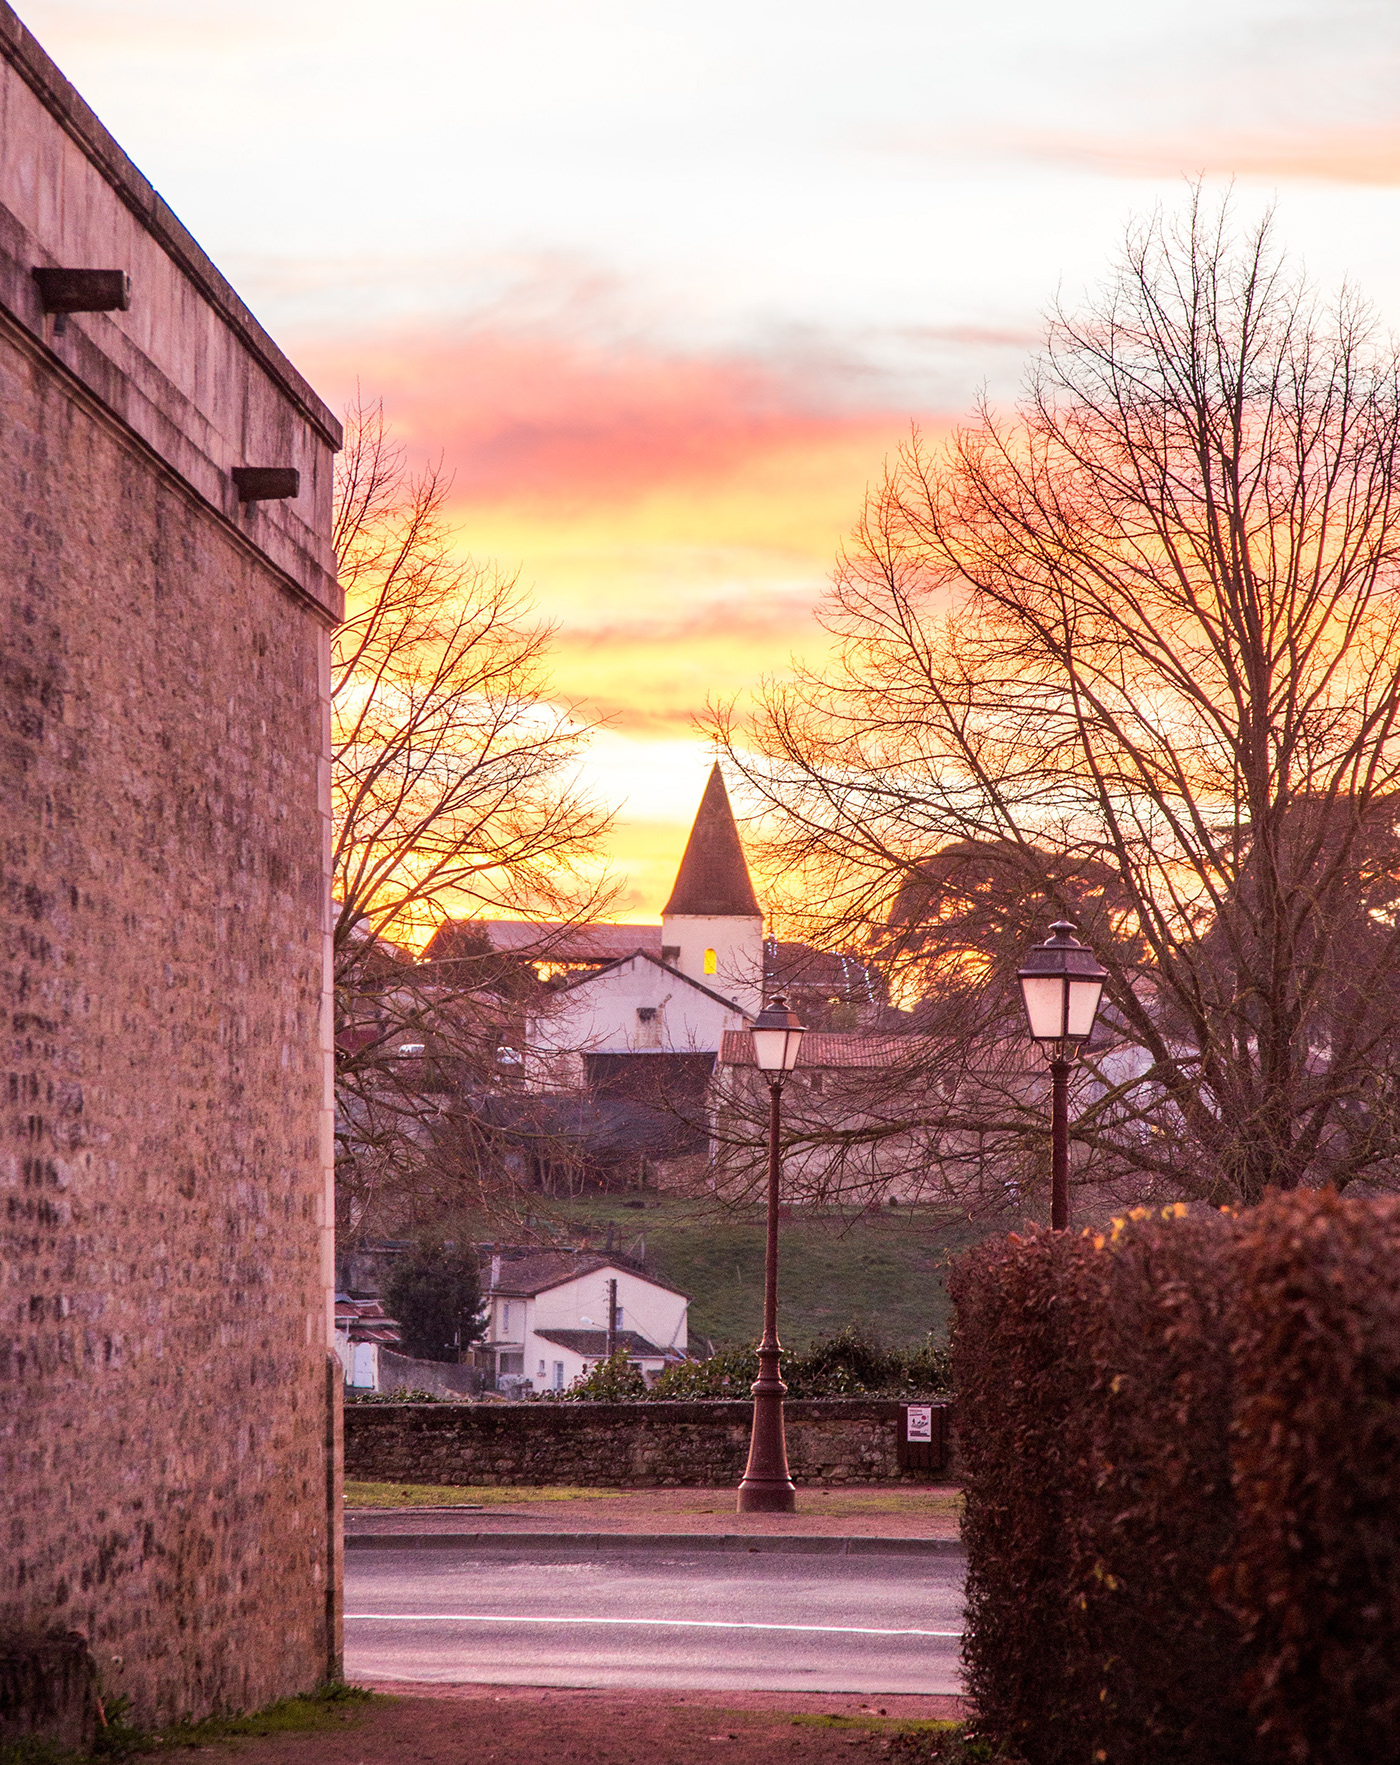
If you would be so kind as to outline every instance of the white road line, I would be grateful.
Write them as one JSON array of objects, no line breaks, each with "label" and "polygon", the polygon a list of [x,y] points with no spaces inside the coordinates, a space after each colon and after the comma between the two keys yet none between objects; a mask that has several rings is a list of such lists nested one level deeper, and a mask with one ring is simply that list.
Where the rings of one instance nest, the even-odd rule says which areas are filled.
[{"label": "white road line", "polygon": [[346,1613],[344,1622],[365,1621],[419,1623],[452,1623],[627,1626],[652,1628],[659,1627],[719,1630],[748,1630],[899,1637],[904,1636],[961,1640],[961,1631],[790,1624],[753,1621],[721,1621],[639,1618],[440,1613],[425,1614],[377,1613]]}]

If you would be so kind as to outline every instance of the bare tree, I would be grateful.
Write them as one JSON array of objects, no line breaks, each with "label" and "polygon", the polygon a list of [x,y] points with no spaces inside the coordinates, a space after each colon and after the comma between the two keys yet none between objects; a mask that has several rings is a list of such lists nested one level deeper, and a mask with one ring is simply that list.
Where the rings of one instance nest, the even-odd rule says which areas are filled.
[{"label": "bare tree", "polygon": [[607,900],[594,866],[610,817],[584,790],[577,769],[591,730],[575,708],[552,698],[547,670],[550,636],[515,579],[463,556],[445,516],[446,481],[439,470],[410,471],[377,405],[352,409],[338,466],[335,541],[348,608],[332,649],[332,722],[339,1195],[344,1224],[355,1231],[390,1204],[510,1206],[512,1183],[498,1156],[500,1132],[487,1101],[501,1088],[501,1048],[518,1047],[525,1002],[532,994],[531,959],[547,952],[552,934],[542,928],[539,947],[498,954],[485,936],[458,935],[449,974],[416,958],[431,932],[443,923],[505,916],[566,923],[598,914]]},{"label": "bare tree", "polygon": [[[1112,972],[1107,995],[1111,1042],[1091,1061],[1076,1129],[1084,1178],[1126,1177],[1164,1192],[1252,1202],[1268,1187],[1400,1176],[1400,849],[1400,558],[1400,360],[1352,293],[1326,308],[1274,247],[1270,221],[1237,238],[1227,205],[1207,216],[1198,193],[1180,222],[1157,217],[1131,235],[1115,279],[1081,317],[1058,312],[1015,418],[986,408],[939,453],[914,434],[871,497],[824,608],[836,660],[769,688],[750,727],[722,716],[721,733],[767,814],[776,861],[822,906],[807,934],[862,939],[886,961],[894,996],[983,996],[1003,1024],[1015,1008],[1012,971],[1030,933],[1024,905],[1077,919]],[[950,883],[949,856],[963,851],[983,869],[975,913]],[[1039,1132],[1024,1108],[1004,1118],[1012,1135]]]}]

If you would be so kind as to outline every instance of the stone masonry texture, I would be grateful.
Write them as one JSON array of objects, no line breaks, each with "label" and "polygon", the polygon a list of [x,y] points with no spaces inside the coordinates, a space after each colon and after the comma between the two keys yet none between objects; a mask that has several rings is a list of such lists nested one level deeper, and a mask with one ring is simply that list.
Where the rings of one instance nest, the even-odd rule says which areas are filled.
[{"label": "stone masonry texture", "polygon": [[[85,1638],[106,1695],[127,1694],[139,1723],[260,1705],[317,1684],[336,1658],[335,1419],[339,1394],[327,1378],[326,682],[336,593],[328,542],[330,463],[339,430],[4,5],[0,9],[0,766],[0,1632]],[[77,315],[59,329],[39,309],[29,269],[45,262],[132,270],[131,312]],[[241,509],[228,479],[234,464],[287,464],[304,468],[298,507]]]},{"label": "stone masonry texture", "polygon": [[[350,1479],[449,1485],[561,1485],[581,1487],[735,1487],[745,1472],[753,1405],[744,1401],[704,1400],[644,1403],[528,1402],[507,1405],[347,1403],[345,1410],[345,1474]],[[819,1486],[930,1481],[927,1473],[901,1470],[897,1461],[898,1401],[885,1399],[795,1400],[784,1405],[789,1470],[798,1485]]]}]

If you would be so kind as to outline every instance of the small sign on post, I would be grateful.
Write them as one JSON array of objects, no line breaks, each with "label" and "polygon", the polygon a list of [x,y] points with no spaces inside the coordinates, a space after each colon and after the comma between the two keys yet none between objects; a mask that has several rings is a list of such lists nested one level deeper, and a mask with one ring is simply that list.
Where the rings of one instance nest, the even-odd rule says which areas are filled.
[{"label": "small sign on post", "polygon": [[946,1404],[900,1404],[897,1428],[896,1455],[900,1469],[935,1473],[945,1468],[945,1452]]}]

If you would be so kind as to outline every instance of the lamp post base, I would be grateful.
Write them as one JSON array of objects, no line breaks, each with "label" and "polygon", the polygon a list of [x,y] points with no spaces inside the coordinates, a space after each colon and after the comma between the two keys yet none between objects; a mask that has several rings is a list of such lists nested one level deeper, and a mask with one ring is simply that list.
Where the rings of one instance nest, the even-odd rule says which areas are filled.
[{"label": "lamp post base", "polygon": [[[745,1474],[737,1493],[737,1512],[795,1512],[795,1487],[790,1476],[786,1457],[783,1403],[786,1386],[777,1375],[777,1346],[760,1348],[761,1373],[753,1388],[754,1409],[750,1450]],[[772,1368],[762,1365],[771,1356]]]},{"label": "lamp post base", "polygon": [[790,1480],[783,1483],[761,1484],[746,1478],[738,1488],[736,1511],[742,1513],[792,1513],[796,1512],[795,1487]]}]

